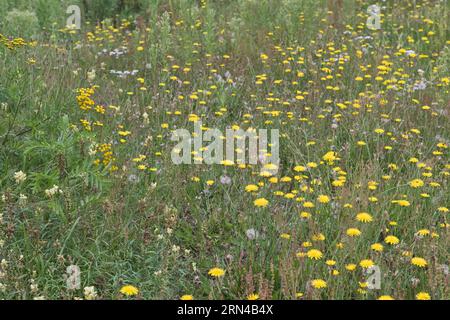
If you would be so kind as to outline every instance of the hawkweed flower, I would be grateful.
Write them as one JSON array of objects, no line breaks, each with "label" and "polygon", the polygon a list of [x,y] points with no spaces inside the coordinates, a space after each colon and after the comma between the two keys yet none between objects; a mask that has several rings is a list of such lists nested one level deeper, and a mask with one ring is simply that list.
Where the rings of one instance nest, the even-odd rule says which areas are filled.
[{"label": "hawkweed flower", "polygon": [[126,296],[134,296],[138,294],[139,292],[138,288],[135,287],[131,285],[125,285],[120,289],[120,293],[124,294]]}]

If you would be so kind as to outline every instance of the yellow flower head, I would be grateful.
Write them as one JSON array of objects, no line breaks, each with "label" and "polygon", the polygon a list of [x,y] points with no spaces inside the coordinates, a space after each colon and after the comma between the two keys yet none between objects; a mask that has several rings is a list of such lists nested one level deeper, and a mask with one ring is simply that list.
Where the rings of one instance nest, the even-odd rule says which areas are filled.
[{"label": "yellow flower head", "polygon": [[368,223],[373,221],[373,219],[371,215],[367,213],[363,212],[359,213],[358,213],[356,217],[357,221],[365,223]]},{"label": "yellow flower head", "polygon": [[418,267],[423,268],[425,268],[427,266],[427,262],[424,258],[418,257],[413,257],[411,260],[411,264]]},{"label": "yellow flower head", "polygon": [[247,300],[248,300],[252,301],[257,300],[259,299],[259,295],[255,293],[248,295]]},{"label": "yellow flower head", "polygon": [[371,267],[374,266],[374,262],[370,259],[363,259],[365,260],[361,260],[359,265],[363,268],[366,269]]},{"label": "yellow flower head", "polygon": [[121,293],[127,296],[133,296],[138,294],[139,292],[138,288],[135,287],[131,285],[125,285],[120,289],[120,293]]},{"label": "yellow flower head", "polygon": [[327,285],[326,281],[325,281],[321,279],[315,279],[313,280],[312,280],[311,284],[314,288],[319,289],[326,288],[327,286]]},{"label": "yellow flower head", "polygon": [[392,296],[388,295],[384,295],[380,296],[377,300],[395,300]]},{"label": "yellow flower head", "polygon": [[225,272],[223,269],[215,267],[216,268],[213,268],[208,271],[208,275],[212,276],[213,277],[218,278],[224,276]]},{"label": "yellow flower head", "polygon": [[321,251],[316,249],[312,249],[307,252],[308,259],[309,258],[313,260],[317,260],[321,259],[323,255]]},{"label": "yellow flower head", "polygon": [[257,207],[266,207],[269,203],[269,201],[264,198],[259,198],[254,201],[254,205]]},{"label": "yellow flower head", "polygon": [[416,299],[419,300],[431,300],[431,296],[428,293],[424,292],[418,292],[420,293],[416,294]]}]

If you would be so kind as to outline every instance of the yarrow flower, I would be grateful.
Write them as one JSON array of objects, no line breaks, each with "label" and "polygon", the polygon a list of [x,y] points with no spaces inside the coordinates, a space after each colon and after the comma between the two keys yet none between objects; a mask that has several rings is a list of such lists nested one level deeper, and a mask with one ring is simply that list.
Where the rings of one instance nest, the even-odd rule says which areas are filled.
[{"label": "yarrow flower", "polygon": [[27,175],[22,171],[19,171],[14,173],[14,177],[16,184],[19,184],[23,182],[27,179]]}]

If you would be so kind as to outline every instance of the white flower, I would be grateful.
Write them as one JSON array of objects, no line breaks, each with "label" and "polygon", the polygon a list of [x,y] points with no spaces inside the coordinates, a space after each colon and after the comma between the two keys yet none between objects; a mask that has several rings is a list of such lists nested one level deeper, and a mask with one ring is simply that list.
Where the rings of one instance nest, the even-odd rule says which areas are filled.
[{"label": "white flower", "polygon": [[257,233],[259,232],[252,228],[246,231],[246,235],[249,240],[253,240],[257,238],[258,238],[259,234]]},{"label": "white flower", "polygon": [[55,195],[57,193],[62,193],[62,189],[61,191],[60,188],[56,185],[55,185],[50,189],[45,190],[45,194],[49,197],[51,197]]},{"label": "white flower", "polygon": [[97,297],[98,296],[94,286],[84,287],[84,296],[86,300],[95,300]]},{"label": "white flower", "polygon": [[95,80],[96,76],[96,72],[94,68],[92,71],[90,71],[87,73],[88,81],[93,82],[91,81]]},{"label": "white flower", "polygon": [[19,171],[14,173],[14,177],[16,184],[19,184],[25,181],[27,177],[27,176],[23,171]]},{"label": "white flower", "polygon": [[4,259],[2,259],[0,263],[0,267],[4,270],[7,269],[8,265],[8,261]]}]

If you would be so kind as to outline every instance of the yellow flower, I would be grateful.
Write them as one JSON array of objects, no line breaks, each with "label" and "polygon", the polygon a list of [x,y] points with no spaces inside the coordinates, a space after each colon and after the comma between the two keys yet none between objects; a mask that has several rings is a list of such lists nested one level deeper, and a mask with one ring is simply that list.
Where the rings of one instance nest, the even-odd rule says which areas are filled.
[{"label": "yellow flower", "polygon": [[181,296],[180,300],[194,300],[193,296],[191,295],[185,295]]},{"label": "yellow flower", "polygon": [[419,179],[415,179],[413,180],[412,180],[408,183],[411,187],[416,188],[422,187],[424,184],[423,180]]},{"label": "yellow flower", "polygon": [[135,287],[131,285],[125,285],[120,289],[120,293],[121,293],[127,296],[133,296],[138,294],[139,292],[138,288]]},{"label": "yellow flower", "polygon": [[294,169],[294,171],[298,172],[302,172],[306,171],[306,167],[302,166],[296,166]]},{"label": "yellow flower", "polygon": [[391,202],[393,203],[397,203],[399,206],[406,207],[410,206],[410,202],[406,200],[395,200]]},{"label": "yellow flower", "polygon": [[411,264],[418,267],[423,268],[427,266],[427,261],[423,258],[419,257],[415,257],[411,259]]},{"label": "yellow flower", "polygon": [[259,295],[255,293],[253,294],[248,295],[247,300],[254,301],[252,300],[257,300],[259,299]]},{"label": "yellow flower", "polygon": [[336,261],[334,260],[327,260],[326,263],[328,266],[332,266],[336,265]]},{"label": "yellow flower", "polygon": [[396,236],[390,235],[386,237],[384,241],[388,244],[393,245],[395,245],[399,243],[399,239]]},{"label": "yellow flower", "polygon": [[208,275],[210,275],[210,276],[218,278],[224,276],[225,272],[223,269],[215,267],[216,268],[213,268],[208,271]]},{"label": "yellow flower", "polygon": [[323,160],[329,162],[327,163],[331,164],[336,160],[338,159],[336,153],[331,151],[327,153],[322,157]]},{"label": "yellow flower", "polygon": [[264,198],[259,198],[254,201],[254,205],[257,207],[266,207],[268,205],[269,201]]},{"label": "yellow flower", "polygon": [[314,288],[319,289],[326,288],[327,286],[327,285],[326,281],[325,281],[321,279],[315,279],[313,280],[312,280],[311,284]]},{"label": "yellow flower", "polygon": [[346,234],[351,237],[356,237],[361,235],[361,231],[359,229],[355,228],[349,228],[348,230],[347,228]]},{"label": "yellow flower", "polygon": [[356,265],[354,264],[348,264],[344,267],[349,271],[354,271],[356,269]]},{"label": "yellow flower", "polygon": [[374,262],[370,259],[363,259],[365,260],[361,260],[359,264],[362,268],[366,269],[371,267],[374,266]]},{"label": "yellow flower", "polygon": [[312,202],[308,201],[307,201],[303,203],[303,207],[308,208],[313,208],[314,206],[314,204]]},{"label": "yellow flower", "polygon": [[356,217],[357,221],[367,223],[372,222],[373,220],[372,216],[370,214],[363,212],[359,213],[358,213]]},{"label": "yellow flower", "polygon": [[330,202],[330,198],[328,196],[324,195],[319,195],[318,200],[321,203],[328,203]]},{"label": "yellow flower", "polygon": [[379,243],[374,243],[376,244],[372,244],[371,247],[372,250],[380,252],[383,251],[383,245]]},{"label": "yellow flower", "polygon": [[260,188],[256,185],[252,184],[248,185],[247,185],[245,189],[246,192],[254,192],[258,190]]},{"label": "yellow flower", "polygon": [[420,293],[416,294],[416,299],[419,300],[431,300],[431,296],[428,293],[424,292],[418,292]]},{"label": "yellow flower", "polygon": [[380,296],[377,300],[395,300],[392,296],[388,295],[384,295]]},{"label": "yellow flower", "polygon": [[307,252],[308,259],[309,258],[313,260],[317,260],[321,259],[323,255],[321,251],[316,249],[312,249]]}]

